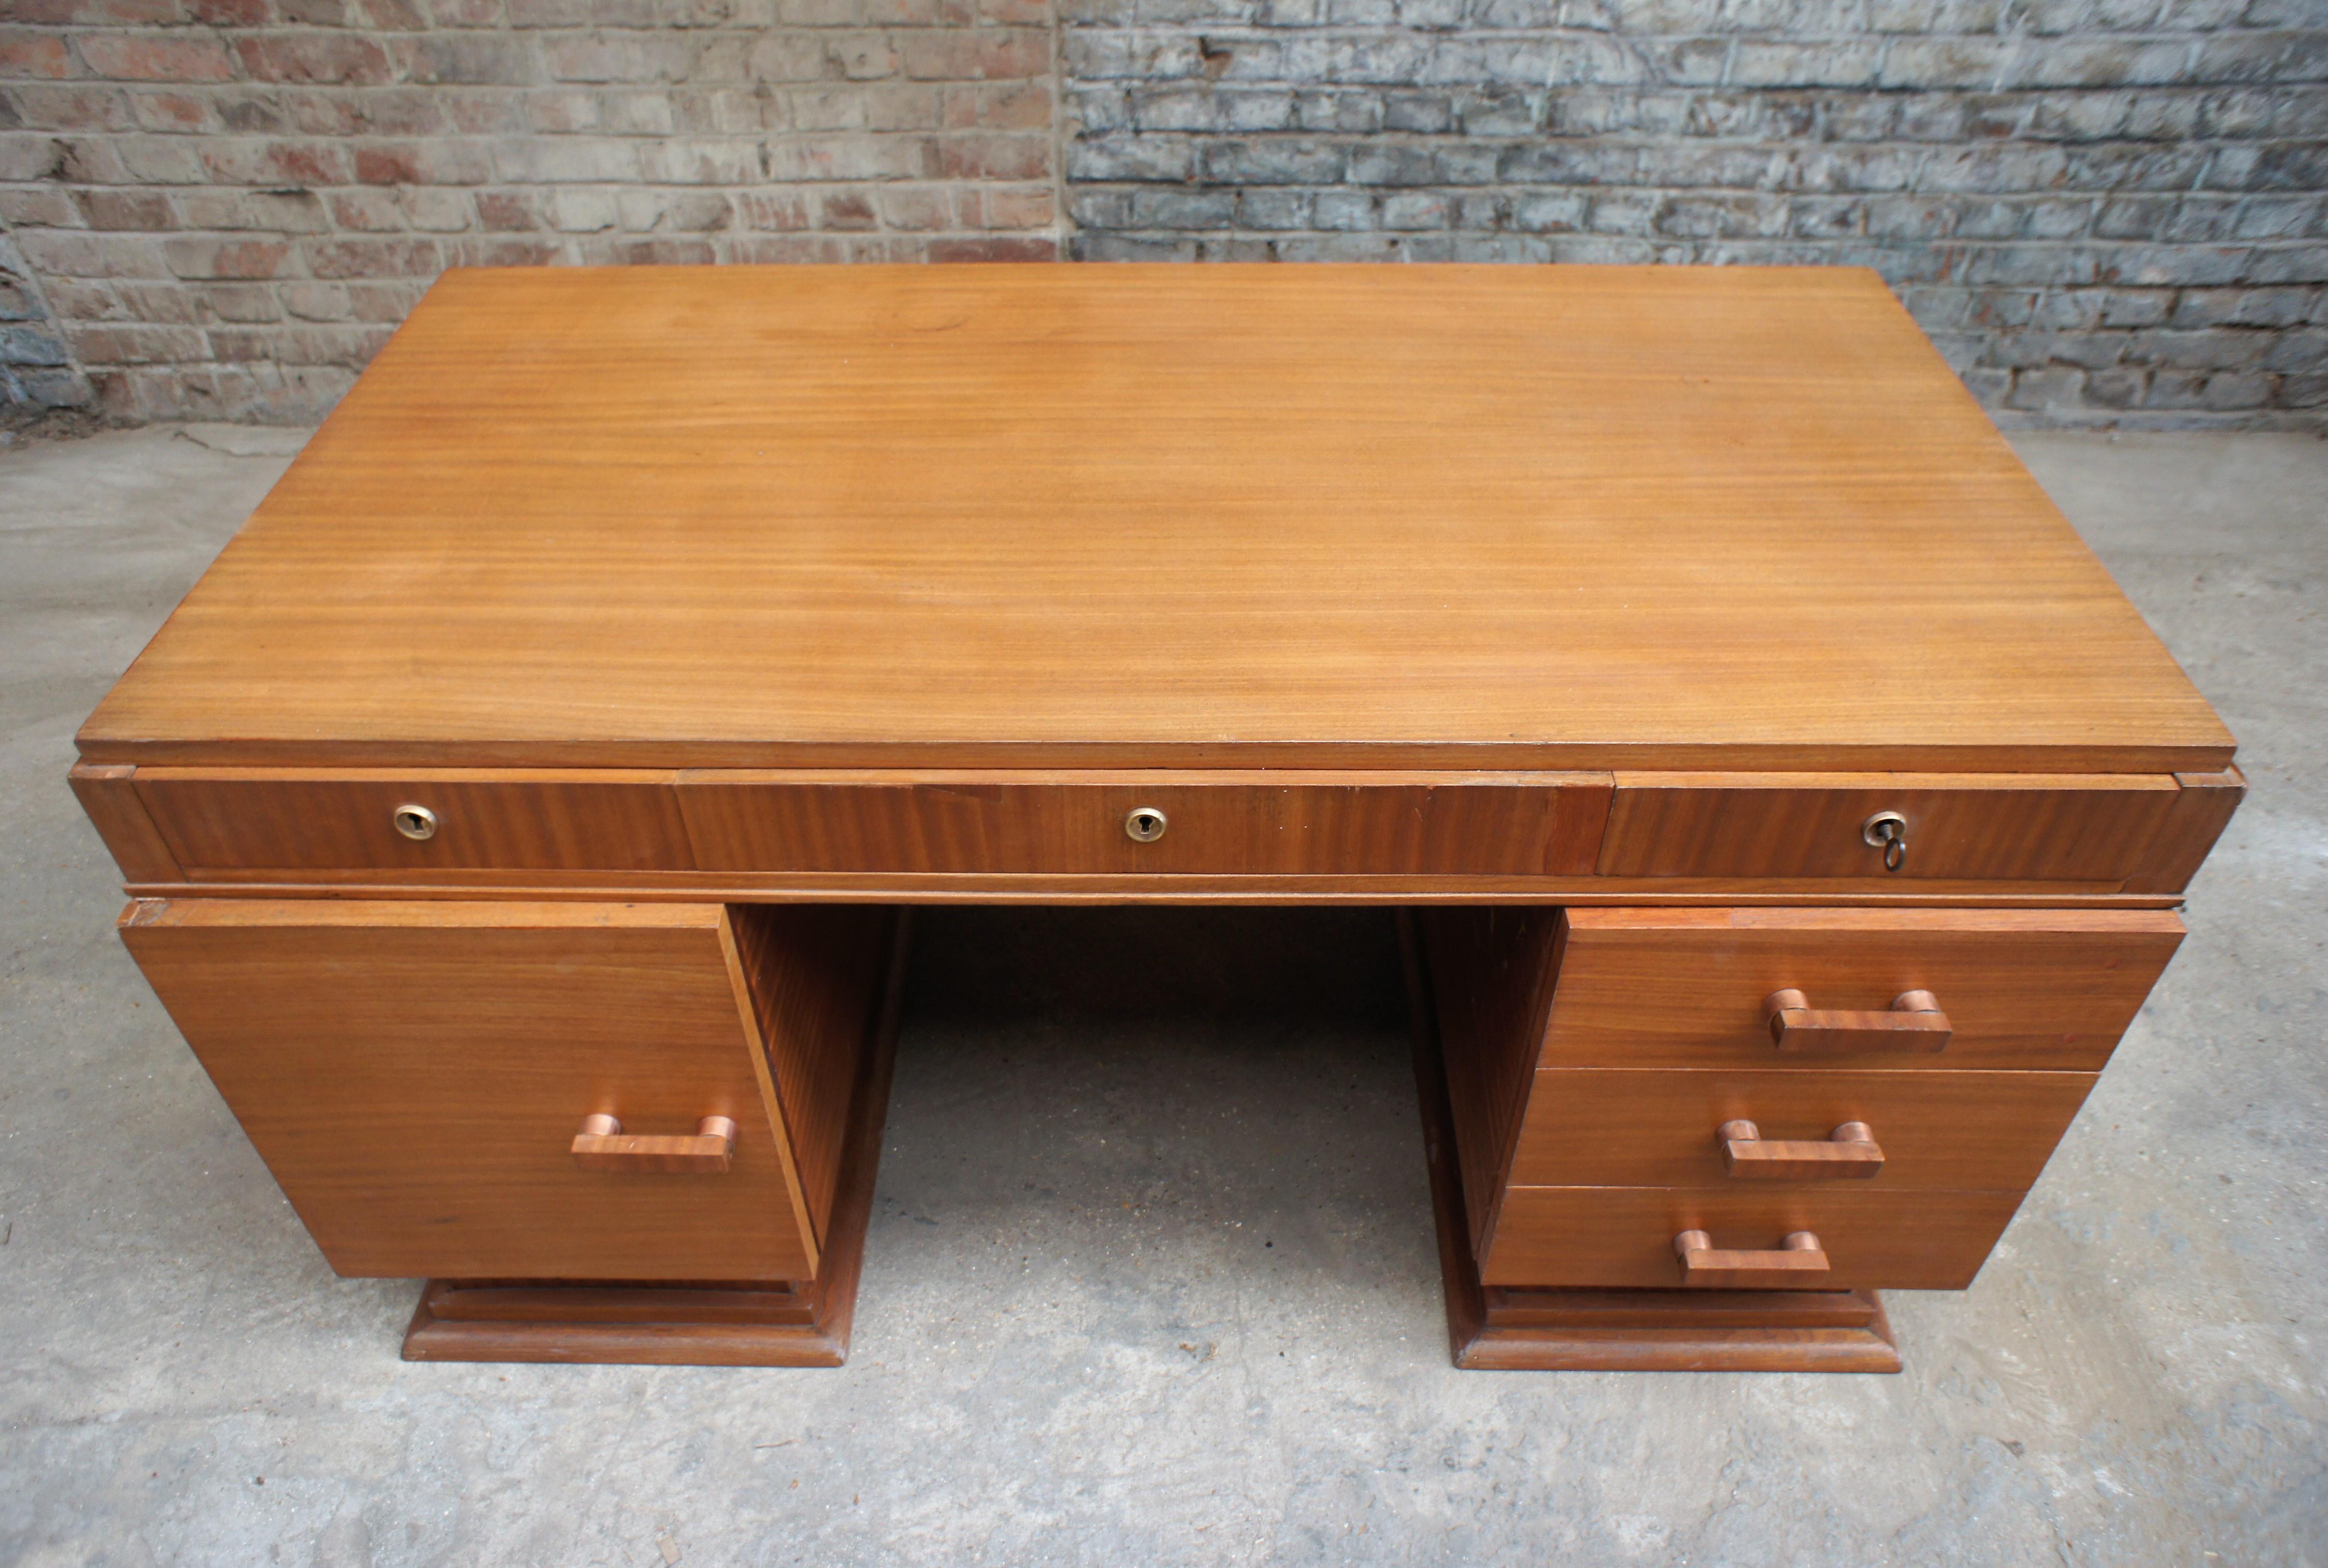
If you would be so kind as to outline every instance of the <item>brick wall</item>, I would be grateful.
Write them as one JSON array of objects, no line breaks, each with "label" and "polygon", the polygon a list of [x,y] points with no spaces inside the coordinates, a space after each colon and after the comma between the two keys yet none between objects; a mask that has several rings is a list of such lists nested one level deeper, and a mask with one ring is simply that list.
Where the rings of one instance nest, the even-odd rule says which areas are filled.
[{"label": "brick wall", "polygon": [[0,401],[92,404],[114,418],[310,418],[335,399],[437,270],[452,264],[1054,257],[1840,262],[1877,267],[1985,401],[2022,422],[2328,426],[2328,0],[0,0]]},{"label": "brick wall", "polygon": [[1879,269],[1985,401],[2064,422],[2305,422],[2328,404],[2328,0],[1072,0],[1062,51],[1077,256],[1864,264]]},{"label": "brick wall", "polygon": [[1050,258],[1057,253],[1052,41],[1046,0],[5,0],[0,28],[0,211],[14,249],[0,247],[0,393],[59,403],[89,396],[115,418],[305,418],[328,408],[440,269],[451,265]]}]

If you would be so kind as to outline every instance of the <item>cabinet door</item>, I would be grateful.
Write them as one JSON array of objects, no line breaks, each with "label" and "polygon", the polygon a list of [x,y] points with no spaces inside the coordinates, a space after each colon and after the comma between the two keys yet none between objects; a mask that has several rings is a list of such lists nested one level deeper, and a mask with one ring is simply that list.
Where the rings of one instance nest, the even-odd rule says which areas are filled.
[{"label": "cabinet door", "polygon": [[[738,911],[748,940],[721,906],[206,899],[139,902],[123,918],[124,941],[336,1272],[355,1276],[659,1281],[806,1280],[814,1277],[831,1178],[814,1168],[839,1136],[851,1071],[869,1031],[885,915],[880,910]],[[614,1116],[625,1138],[687,1138],[715,1116],[734,1124],[726,1159],[577,1158],[576,1137],[590,1116]],[[821,987],[804,991],[786,968],[806,936],[827,949]]]}]

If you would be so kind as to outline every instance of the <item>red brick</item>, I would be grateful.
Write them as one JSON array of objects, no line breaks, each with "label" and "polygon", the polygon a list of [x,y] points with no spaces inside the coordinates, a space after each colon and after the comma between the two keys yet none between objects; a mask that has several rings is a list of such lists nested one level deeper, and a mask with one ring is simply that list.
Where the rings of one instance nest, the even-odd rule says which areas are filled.
[{"label": "red brick", "polygon": [[739,192],[735,200],[745,227],[755,230],[784,231],[806,230],[810,225],[805,202],[800,195],[768,192]]},{"label": "red brick", "polygon": [[128,319],[113,284],[52,278],[45,282],[45,296],[52,311],[59,321],[99,321]]},{"label": "red brick", "polygon": [[533,230],[542,227],[539,212],[530,195],[523,192],[504,191],[501,192],[480,192],[474,199],[480,224],[489,230],[506,231]]},{"label": "red brick", "polygon": [[612,249],[614,259],[620,265],[708,265],[717,260],[715,249],[710,241],[668,239],[642,239],[618,241]]},{"label": "red brick", "polygon": [[390,193],[380,189],[333,192],[328,199],[333,223],[342,230],[358,231],[397,231],[404,227],[401,212]]},{"label": "red brick", "polygon": [[931,240],[927,256],[932,262],[1054,261],[1058,259],[1057,241],[1047,238],[1009,236],[987,236],[976,238]]},{"label": "red brick", "polygon": [[355,176],[359,183],[377,185],[409,184],[420,183],[421,176],[415,150],[408,146],[376,146],[359,148],[354,155]]},{"label": "red brick", "polygon": [[108,86],[28,84],[13,89],[12,97],[19,121],[26,128],[65,130],[117,130],[129,128],[132,123],[127,99],[118,89]]},{"label": "red brick", "polygon": [[221,81],[233,77],[232,64],[224,48],[215,38],[195,35],[178,35],[88,33],[78,39],[80,56],[93,74],[109,79],[176,82]]},{"label": "red brick", "polygon": [[992,190],[983,195],[983,226],[999,230],[1028,229],[1049,226],[1056,219],[1056,200],[1049,187],[1028,190]]},{"label": "red brick", "polygon": [[61,79],[72,74],[71,64],[62,40],[52,35],[14,32],[0,35],[0,77],[10,78]]},{"label": "red brick", "polygon": [[1050,44],[1046,35],[1035,31],[940,32],[906,37],[903,49],[906,75],[917,80],[964,80],[1031,78],[1047,74],[1050,65]]},{"label": "red brick", "polygon": [[557,239],[495,237],[460,240],[455,258],[458,266],[481,267],[549,266],[565,259],[565,247]]},{"label": "red brick", "polygon": [[237,39],[235,48],[247,73],[255,80],[292,83],[371,85],[388,81],[393,74],[388,52],[369,39],[343,33],[277,33]]},{"label": "red brick", "polygon": [[758,265],[825,263],[844,259],[840,242],[832,237],[803,234],[758,237],[737,240],[734,259],[739,263]]},{"label": "red brick", "polygon": [[1051,94],[1047,82],[1035,81],[948,88],[943,95],[943,127],[947,129],[1047,130],[1051,122]]},{"label": "red brick", "polygon": [[168,200],[159,192],[132,189],[109,189],[79,191],[75,199],[89,228],[103,230],[155,230],[176,228]]},{"label": "red brick", "polygon": [[133,94],[130,100],[133,115],[145,128],[160,131],[197,131],[211,128],[211,116],[208,100],[189,94],[165,91],[150,91]]},{"label": "red brick", "polygon": [[202,306],[194,292],[180,283],[155,284],[126,282],[117,286],[117,294],[132,319],[147,324],[193,324],[200,321]]},{"label": "red brick", "polygon": [[385,31],[421,31],[429,25],[428,19],[415,0],[363,0],[362,8],[371,28]]},{"label": "red brick", "polygon": [[148,363],[205,358],[202,332],[183,325],[99,324],[70,327],[67,332],[78,358],[83,365]]},{"label": "red brick", "polygon": [[327,279],[395,277],[433,277],[444,264],[436,243],[427,239],[345,239],[306,241],[305,252],[313,277]]},{"label": "red brick", "polygon": [[179,277],[244,279],[273,277],[289,250],[288,242],[274,239],[227,239],[192,237],[169,240],[164,249],[171,271]]},{"label": "red brick", "polygon": [[346,319],[352,314],[349,290],[343,284],[287,282],[278,286],[282,304],[286,314],[302,320],[328,321]]},{"label": "red brick", "polygon": [[357,320],[393,324],[400,323],[417,303],[426,285],[401,282],[352,281],[346,285],[352,312]]},{"label": "red brick", "polygon": [[937,143],[937,174],[945,179],[1034,180],[1048,175],[1052,143],[1048,137],[1028,136],[972,136],[944,137]]},{"label": "red brick", "polygon": [[820,206],[820,227],[836,230],[871,230],[878,226],[870,199],[861,192],[842,192],[824,195]]},{"label": "red brick", "polygon": [[266,285],[250,283],[212,283],[195,286],[187,292],[192,295],[203,319],[240,324],[265,323],[278,320],[281,315],[272,288]]},{"label": "red brick", "polygon": [[344,149],[325,142],[274,141],[259,143],[205,138],[200,148],[202,162],[214,183],[310,187],[343,184],[350,178],[351,162]]},{"label": "red brick", "polygon": [[80,210],[67,192],[46,184],[13,187],[0,186],[0,224],[16,227],[70,228],[82,226],[85,221]]},{"label": "red brick", "polygon": [[192,20],[208,25],[226,27],[252,27],[265,24],[269,18],[266,0],[186,0],[187,12]]},{"label": "red brick", "polygon": [[127,26],[171,23],[184,19],[175,0],[10,0],[5,11],[11,20],[28,25]]}]

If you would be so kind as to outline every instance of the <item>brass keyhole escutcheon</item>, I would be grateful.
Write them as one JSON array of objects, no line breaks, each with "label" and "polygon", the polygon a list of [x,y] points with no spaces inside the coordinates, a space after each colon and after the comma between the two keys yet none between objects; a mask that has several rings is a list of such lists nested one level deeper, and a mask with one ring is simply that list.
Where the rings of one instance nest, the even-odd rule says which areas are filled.
[{"label": "brass keyhole escutcheon", "polygon": [[436,814],[426,806],[408,803],[397,807],[392,813],[392,823],[398,832],[407,839],[418,841],[432,839],[437,831],[438,822]]},{"label": "brass keyhole escutcheon", "polygon": [[1124,830],[1128,837],[1137,842],[1147,843],[1155,841],[1164,835],[1169,822],[1164,812],[1154,807],[1135,807],[1128,813],[1124,822]]},{"label": "brass keyhole escutcheon", "polygon": [[1871,815],[1863,825],[1863,839],[1864,842],[1883,851],[1883,864],[1887,871],[1895,872],[1901,869],[1907,850],[1907,820],[1897,811],[1885,811]]}]

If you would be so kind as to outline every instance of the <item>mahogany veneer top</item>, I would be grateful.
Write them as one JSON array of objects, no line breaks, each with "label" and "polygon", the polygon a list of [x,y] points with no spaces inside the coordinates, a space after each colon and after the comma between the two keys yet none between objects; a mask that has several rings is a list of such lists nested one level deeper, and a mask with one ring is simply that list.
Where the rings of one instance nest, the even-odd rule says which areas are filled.
[{"label": "mahogany veneer top", "polygon": [[1878,279],[1857,269],[1088,266],[465,270],[440,281],[80,733],[95,760],[345,764],[1693,766],[2106,770],[2221,767],[2231,737]]}]

